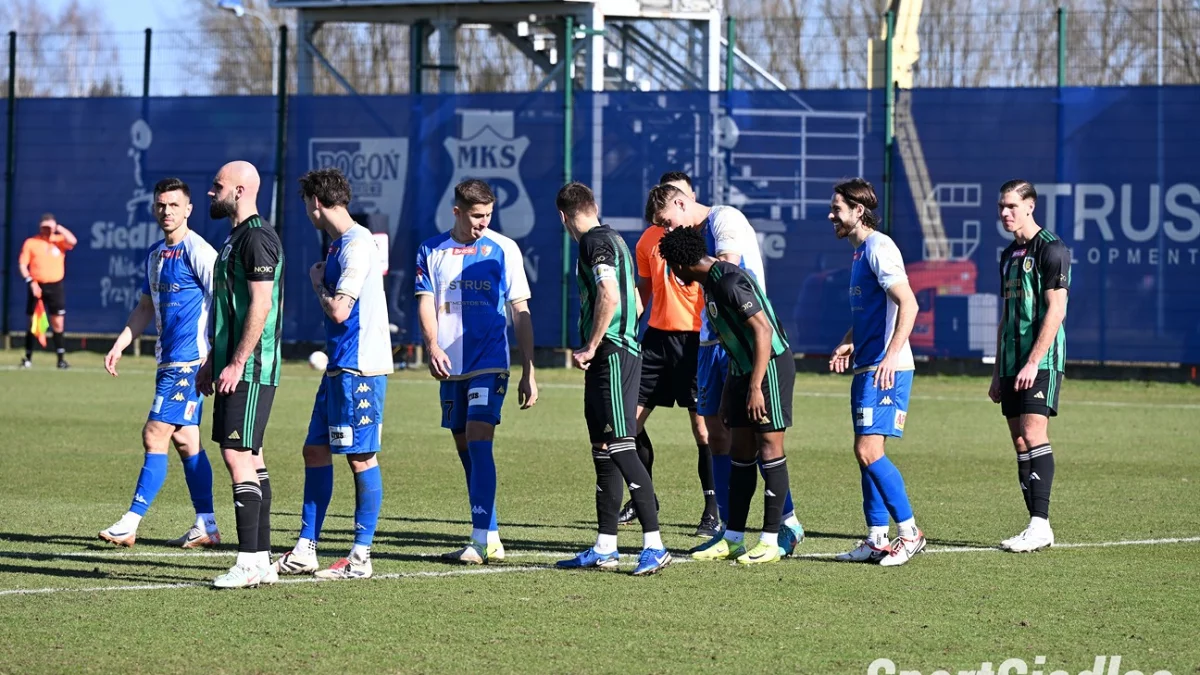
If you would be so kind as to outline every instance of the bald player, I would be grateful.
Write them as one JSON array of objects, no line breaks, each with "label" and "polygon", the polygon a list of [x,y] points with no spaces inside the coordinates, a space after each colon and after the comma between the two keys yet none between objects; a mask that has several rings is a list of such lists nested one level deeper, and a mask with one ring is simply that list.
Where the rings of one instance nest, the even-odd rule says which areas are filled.
[{"label": "bald player", "polygon": [[262,453],[263,436],[280,376],[283,290],[283,247],[275,231],[259,215],[256,202],[260,181],[256,168],[248,162],[236,161],[221,167],[210,188],[210,218],[231,220],[232,230],[219,251],[213,279],[212,349],[196,380],[199,389],[209,396],[215,390],[212,440],[219,444],[232,479],[239,552],[235,565],[213,581],[217,588],[241,588],[273,583],[279,578],[269,561],[271,488]]}]

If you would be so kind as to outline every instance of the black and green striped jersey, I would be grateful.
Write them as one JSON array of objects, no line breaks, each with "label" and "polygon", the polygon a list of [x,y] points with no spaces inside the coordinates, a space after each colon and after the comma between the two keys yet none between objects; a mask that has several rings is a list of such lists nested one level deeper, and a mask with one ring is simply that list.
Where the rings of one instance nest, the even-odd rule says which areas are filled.
[{"label": "black and green striped jersey", "polygon": [[771,341],[771,357],[778,356],[790,349],[787,337],[775,314],[773,307],[755,279],[737,265],[722,261],[715,261],[703,283],[707,313],[729,357],[731,375],[747,375],[752,372],[756,348],[755,333],[747,321],[754,315],[763,311],[773,331]]},{"label": "black and green striped jersey", "polygon": [[280,374],[283,298],[283,248],[277,233],[255,214],[234,227],[221,249],[215,266],[213,289],[214,298],[212,351],[214,380],[230,361],[244,333],[249,307],[249,281],[273,281],[272,299],[261,336],[245,366],[242,381],[278,386]]},{"label": "black and green striped jersey", "polygon": [[[1024,243],[1013,242],[1002,253],[999,267],[1003,302],[1001,334],[998,358],[998,369],[1000,377],[1015,377],[1027,361],[1042,327],[1048,307],[1045,297],[1046,291],[1056,289],[1070,289],[1070,253],[1063,241],[1049,231],[1041,228],[1031,239]],[[1061,324],[1053,342],[1038,366],[1039,370],[1062,372],[1065,365],[1065,329]]]},{"label": "black and green striped jersey", "polygon": [[636,306],[637,298],[634,276],[635,264],[634,259],[622,237],[607,226],[601,225],[590,230],[582,235],[579,241],[579,257],[577,265],[577,281],[580,298],[579,332],[581,341],[586,343],[592,334],[595,316],[595,304],[601,280],[610,280],[616,283],[618,293],[618,303],[614,314],[603,336],[603,340],[624,348],[635,354],[640,354],[640,345],[637,340],[638,319]]}]

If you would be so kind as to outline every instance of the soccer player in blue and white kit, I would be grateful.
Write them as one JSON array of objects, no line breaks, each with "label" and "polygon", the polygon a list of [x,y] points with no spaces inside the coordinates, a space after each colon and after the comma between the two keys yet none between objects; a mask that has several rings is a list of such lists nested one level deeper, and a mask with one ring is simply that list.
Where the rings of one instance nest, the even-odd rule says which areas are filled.
[{"label": "soccer player in blue and white kit", "polygon": [[443,555],[442,559],[467,564],[484,564],[505,559],[495,509],[497,477],[493,453],[494,427],[500,423],[502,404],[509,385],[510,353],[507,330],[506,305],[512,318],[523,367],[517,395],[521,410],[535,405],[538,395],[533,366],[533,329],[528,304],[530,293],[520,250],[513,240],[489,229],[496,200],[491,188],[482,180],[470,179],[455,186],[454,225],[450,231],[424,241],[417,253],[415,286],[421,331],[428,352],[430,373],[441,382],[442,426],[450,430],[466,475],[472,526],[471,541],[463,548]]},{"label": "soccer player in blue and white kit", "polygon": [[[908,282],[901,253],[891,238],[876,230],[878,219],[872,210],[878,205],[872,186],[860,177],[835,185],[829,216],[838,239],[848,239],[854,248],[849,297],[853,324],[830,358],[830,370],[840,373],[852,366],[851,411],[854,428],[854,451],[860,467],[864,514],[868,524],[868,536],[853,549],[835,557],[839,561],[876,562],[884,566],[902,565],[925,548],[926,541],[914,518],[901,473],[884,453],[886,438],[903,436],[914,369],[913,355],[908,341],[919,306]],[[889,541],[889,515],[898,525],[898,538]]]},{"label": "soccer player in blue and white kit", "polygon": [[[757,235],[743,213],[731,206],[705,206],[673,184],[658,185],[649,192],[644,216],[647,221],[670,230],[681,226],[701,229],[707,242],[709,254],[723,261],[737,265],[748,272],[765,291],[765,270]],[[697,377],[697,413],[704,417],[712,453],[714,487],[721,521],[727,524],[729,515],[729,486],[733,464],[731,456],[732,436],[721,415],[722,397],[730,361],[706,312],[702,316]],[[804,536],[803,527],[796,517],[790,489],[783,504],[783,518],[776,539],[784,557],[791,555]],[[725,532],[721,531],[704,544],[692,550],[693,557],[699,559],[727,559],[735,552],[727,547]]]},{"label": "soccer player in blue and white kit", "polygon": [[[323,312],[326,337],[327,368],[318,389],[303,450],[305,477],[300,536],[296,546],[273,564],[279,574],[315,573],[317,579],[368,579],[373,573],[370,552],[382,502],[383,488],[377,456],[381,442],[387,375],[394,371],[380,251],[371,233],[353,220],[346,208],[351,200],[351,186],[340,170],[331,168],[309,172],[300,178],[301,193],[310,221],[331,238],[326,260],[310,267],[310,279]],[[333,491],[333,454],[345,456],[355,478],[354,543],[348,556],[319,572],[316,550],[323,522]]]},{"label": "soccer player in blue and white kit", "polygon": [[124,349],[154,321],[159,336],[155,350],[157,365],[155,398],[142,433],[144,460],[129,511],[116,523],[99,533],[99,538],[120,546],[134,546],[139,524],[167,478],[167,447],[172,441],[182,460],[185,477],[197,519],[184,535],[167,543],[181,548],[210,547],[221,542],[213,511],[212,472],[208,457],[201,446],[199,428],[203,398],[197,390],[194,375],[209,353],[209,326],[213,287],[213,270],[217,255],[213,247],[187,226],[192,207],[188,185],[177,178],[166,178],[155,184],[153,211],[165,238],[150,248],[145,263],[146,275],[139,304],[132,310],[126,325],[105,358],[105,368],[114,378]]}]

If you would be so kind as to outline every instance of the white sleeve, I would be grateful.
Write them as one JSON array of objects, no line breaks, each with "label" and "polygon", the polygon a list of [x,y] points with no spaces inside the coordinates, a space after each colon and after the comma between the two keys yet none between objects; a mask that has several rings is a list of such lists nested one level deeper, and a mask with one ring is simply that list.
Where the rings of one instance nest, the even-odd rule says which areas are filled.
[{"label": "white sleeve", "polygon": [[530,299],[531,293],[524,266],[523,257],[517,244],[510,240],[502,244],[502,250],[504,254],[505,274],[505,283],[507,291],[507,301],[511,303]]},{"label": "white sleeve", "polygon": [[200,286],[203,290],[206,299],[211,299],[213,294],[215,265],[218,255],[215,249],[196,234],[198,240],[195,245],[189,247],[190,264]]},{"label": "white sleeve", "polygon": [[357,300],[360,294],[366,279],[371,270],[377,247],[371,237],[357,237],[344,245],[337,255],[342,268],[334,294],[341,294]]},{"label": "white sleeve", "polygon": [[715,245],[714,254],[718,256],[726,253],[730,253],[745,257],[748,247],[757,246],[753,229],[746,217],[737,209],[730,207],[720,208],[714,216],[711,227]]},{"label": "white sleeve", "polygon": [[891,287],[899,283],[907,283],[908,279],[905,270],[902,256],[894,241],[889,238],[878,235],[873,235],[879,241],[868,247],[867,254],[867,260],[881,287],[886,291]]}]

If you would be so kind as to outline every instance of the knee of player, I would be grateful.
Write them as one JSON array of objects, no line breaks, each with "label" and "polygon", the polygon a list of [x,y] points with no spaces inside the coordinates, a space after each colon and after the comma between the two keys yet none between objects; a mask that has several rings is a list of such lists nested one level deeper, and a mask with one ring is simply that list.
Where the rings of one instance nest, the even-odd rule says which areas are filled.
[{"label": "knee of player", "polygon": [[331,452],[329,446],[317,445],[304,445],[302,453],[306,468],[322,467],[331,464]]},{"label": "knee of player", "polygon": [[884,436],[872,434],[873,435],[857,435],[855,438],[854,451],[857,460],[861,467],[866,467],[883,457],[885,453]]},{"label": "knee of player", "polygon": [[377,454],[373,452],[368,453],[350,454],[346,456],[348,463],[351,468],[352,472],[357,474],[378,466]]},{"label": "knee of player", "polygon": [[1014,448],[1017,454],[1026,454],[1029,450],[1030,446],[1022,435],[1014,435],[1012,438]]},{"label": "knee of player", "polygon": [[153,453],[166,454],[172,436],[169,429],[165,430],[161,429],[158,425],[151,423],[147,423],[142,432],[142,439],[144,451],[148,453]]}]

